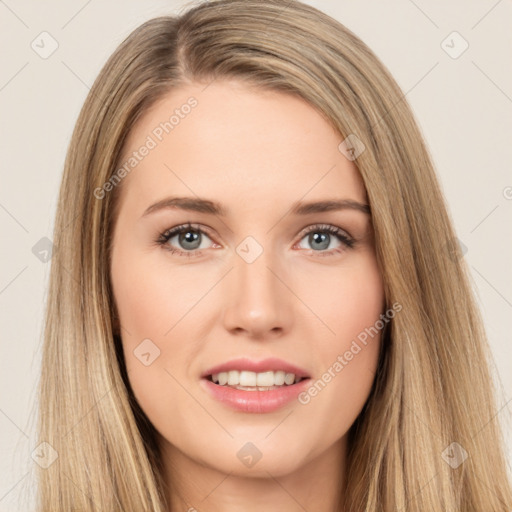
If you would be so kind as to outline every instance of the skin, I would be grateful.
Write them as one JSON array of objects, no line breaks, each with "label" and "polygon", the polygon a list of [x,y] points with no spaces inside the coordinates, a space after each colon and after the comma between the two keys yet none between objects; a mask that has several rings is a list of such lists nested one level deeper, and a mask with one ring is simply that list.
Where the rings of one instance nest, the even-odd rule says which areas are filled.
[{"label": "skin", "polygon": [[[139,404],[158,432],[173,511],[202,510],[210,511],[335,511],[345,485],[345,463],[348,431],[367,400],[374,379],[381,340],[378,334],[306,405],[295,400],[275,412],[258,414],[235,411],[210,397],[199,383],[201,372],[238,356],[258,360],[274,356],[304,368],[315,382],[346,352],[361,331],[375,323],[385,308],[382,279],[376,259],[370,214],[348,209],[299,216],[288,213],[294,202],[345,198],[367,204],[365,187],[354,163],[337,149],[343,138],[304,100],[281,92],[256,90],[238,82],[225,80],[208,85],[192,84],[176,89],[149,109],[130,133],[124,156],[138,149],[157,126],[193,95],[199,104],[124,178],[114,233],[111,278],[130,384]],[[155,242],[164,231],[189,222],[206,228],[194,257],[176,255]],[[169,196],[201,197],[220,202],[228,211],[226,217],[168,207],[144,216],[147,207]],[[352,248],[320,228],[313,232],[327,234],[326,246],[301,232],[317,223],[339,227],[357,241]],[[248,235],[254,238],[264,251],[250,264],[235,251]],[[133,353],[144,338],[159,348],[161,354],[147,367]],[[263,454],[260,460],[249,469],[236,454],[249,441]],[[190,254],[190,245],[175,235],[166,245]]]}]

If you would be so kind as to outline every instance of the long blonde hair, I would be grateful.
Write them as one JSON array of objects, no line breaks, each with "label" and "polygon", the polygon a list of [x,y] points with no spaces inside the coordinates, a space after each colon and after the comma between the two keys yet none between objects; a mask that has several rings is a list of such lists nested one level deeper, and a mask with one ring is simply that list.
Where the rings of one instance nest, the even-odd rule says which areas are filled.
[{"label": "long blonde hair", "polygon": [[[400,302],[403,311],[392,320],[383,343],[378,369],[370,396],[350,432],[346,493],[340,507],[344,512],[449,511],[505,512],[512,508],[512,491],[504,457],[504,443],[497,419],[496,391],[489,368],[492,358],[463,259],[428,152],[406,99],[387,69],[360,39],[336,20],[298,0],[218,0],[194,5],[178,16],[164,16],[147,21],[130,34],[109,59],[93,85],[78,118],[66,158],[56,218],[45,331],[39,395],[38,442],[46,442],[59,454],[55,462],[38,473],[38,509],[42,511],[98,510],[167,511],[166,492],[154,429],[139,407],[129,385],[119,336],[115,332],[115,310],[109,275],[112,228],[120,186],[98,200],[94,192],[116,172],[129,131],[152,104],[178,85],[230,78],[258,87],[297,95],[316,108],[340,134],[340,141],[353,134],[366,146],[355,162],[366,187],[374,226],[376,250],[388,303]],[[448,463],[452,454],[468,456],[458,467]]]}]

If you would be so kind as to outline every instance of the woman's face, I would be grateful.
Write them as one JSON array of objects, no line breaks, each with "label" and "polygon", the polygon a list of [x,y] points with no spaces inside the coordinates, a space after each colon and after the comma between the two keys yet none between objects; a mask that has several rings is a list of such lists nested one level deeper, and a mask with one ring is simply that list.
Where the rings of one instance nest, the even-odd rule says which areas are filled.
[{"label": "woman's face", "polygon": [[[111,276],[129,381],[139,404],[158,432],[163,449],[173,458],[228,473],[278,476],[293,472],[328,454],[335,461],[343,457],[347,433],[369,396],[377,365],[381,331],[367,335],[384,311],[383,287],[374,249],[370,214],[356,204],[366,205],[365,188],[354,163],[337,148],[343,140],[311,106],[297,97],[278,92],[261,92],[232,81],[217,81],[208,86],[193,84],[173,91],[147,112],[130,134],[123,161],[129,170],[123,180],[119,215],[115,224]],[[325,207],[328,201],[346,201],[342,208]],[[292,385],[293,378],[301,373],[309,378]],[[165,233],[184,224],[182,232]],[[235,389],[237,381],[247,389]]]}]

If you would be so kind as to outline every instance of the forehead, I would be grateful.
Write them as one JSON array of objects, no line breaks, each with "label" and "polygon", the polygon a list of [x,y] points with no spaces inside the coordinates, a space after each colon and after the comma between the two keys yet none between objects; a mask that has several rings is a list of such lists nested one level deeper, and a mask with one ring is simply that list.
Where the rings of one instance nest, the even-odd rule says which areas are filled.
[{"label": "forehead", "polygon": [[293,203],[300,199],[311,200],[321,197],[342,197],[365,201],[365,188],[356,166],[339,151],[338,147],[343,138],[313,107],[299,97],[275,91],[262,91],[234,81],[215,81],[209,85],[193,84],[174,89],[151,107],[132,129],[125,146],[120,166],[127,164],[129,171],[122,184],[124,199],[139,209],[168,195],[193,195],[218,198],[242,206],[250,199],[262,208],[272,208],[276,204]]}]

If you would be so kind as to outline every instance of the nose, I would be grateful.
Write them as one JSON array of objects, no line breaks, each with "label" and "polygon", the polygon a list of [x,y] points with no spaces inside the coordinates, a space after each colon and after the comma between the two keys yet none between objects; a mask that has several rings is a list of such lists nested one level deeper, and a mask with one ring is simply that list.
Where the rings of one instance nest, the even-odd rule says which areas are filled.
[{"label": "nose", "polygon": [[223,318],[225,329],[238,336],[244,335],[248,338],[262,340],[280,337],[290,330],[293,318],[294,296],[289,287],[287,274],[275,259],[271,258],[270,251],[265,251],[254,261],[249,263],[240,258],[235,264],[235,268],[230,272],[224,284],[223,295],[226,299]]}]

